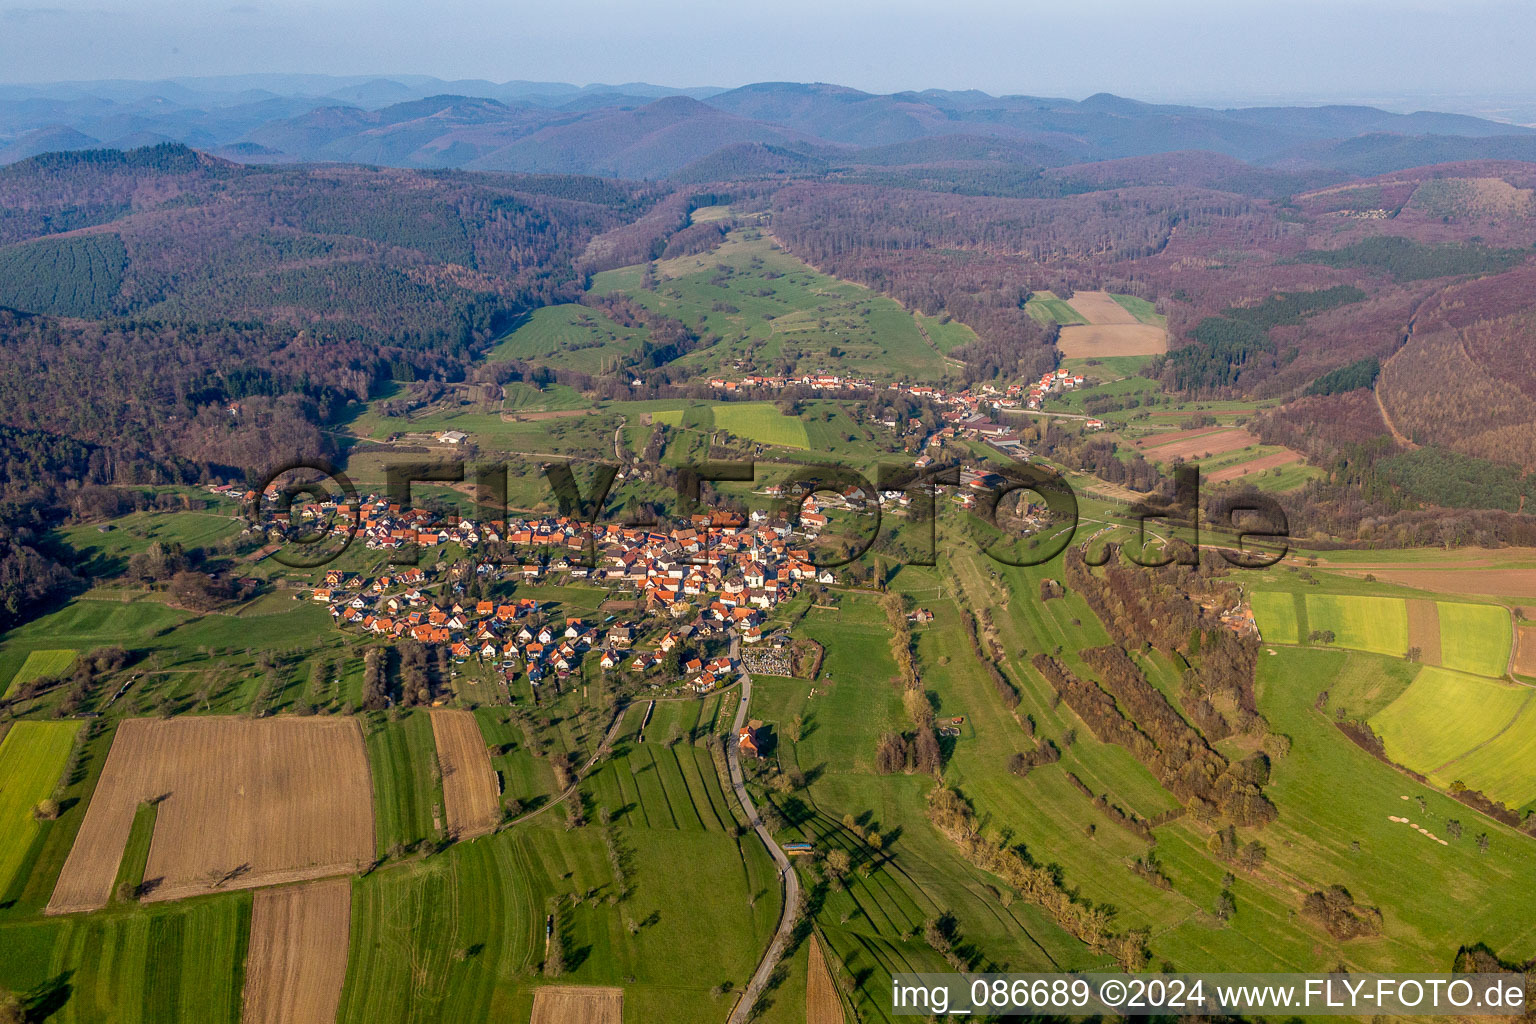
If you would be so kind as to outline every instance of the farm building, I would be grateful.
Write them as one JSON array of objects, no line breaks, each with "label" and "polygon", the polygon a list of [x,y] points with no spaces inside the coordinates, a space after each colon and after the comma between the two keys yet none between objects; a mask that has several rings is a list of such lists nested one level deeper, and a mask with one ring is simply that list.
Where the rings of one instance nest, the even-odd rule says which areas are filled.
[{"label": "farm building", "polygon": [[756,758],[761,757],[761,751],[763,723],[758,720],[751,720],[739,730],[738,739],[738,748],[742,754]]}]

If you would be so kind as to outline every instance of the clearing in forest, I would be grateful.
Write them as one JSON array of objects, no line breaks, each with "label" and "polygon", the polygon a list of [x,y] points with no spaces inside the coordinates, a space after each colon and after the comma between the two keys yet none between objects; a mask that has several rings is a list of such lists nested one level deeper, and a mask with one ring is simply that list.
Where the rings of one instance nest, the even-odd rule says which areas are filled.
[{"label": "clearing in forest", "polygon": [[129,719],[119,726],[101,778],[48,906],[50,914],[92,910],[107,905],[138,805],[146,801],[158,802],[156,822],[144,876],[145,900],[168,900],[232,889],[245,889],[361,871],[374,857],[374,826],[370,776],[361,732],[355,719],[326,717],[250,719],[211,716],[163,720]]},{"label": "clearing in forest", "polygon": [[1090,325],[1119,325],[1136,324],[1140,322],[1132,313],[1105,291],[1076,291],[1068,302]]},{"label": "clearing in forest", "polygon": [[1106,291],[1077,291],[1069,302],[1071,308],[1088,323],[1084,324],[1063,323],[1057,345],[1064,358],[1134,356],[1161,354],[1167,352],[1167,332],[1159,324],[1143,322]]},{"label": "clearing in forest", "polygon": [[1080,358],[1156,355],[1167,352],[1167,336],[1165,330],[1157,326],[1132,322],[1127,324],[1096,324],[1063,326],[1056,345],[1064,359]]},{"label": "clearing in forest", "polygon": [[350,934],[351,879],[342,878],[258,891],[254,899],[247,955],[242,1024],[333,1024],[345,978]]}]

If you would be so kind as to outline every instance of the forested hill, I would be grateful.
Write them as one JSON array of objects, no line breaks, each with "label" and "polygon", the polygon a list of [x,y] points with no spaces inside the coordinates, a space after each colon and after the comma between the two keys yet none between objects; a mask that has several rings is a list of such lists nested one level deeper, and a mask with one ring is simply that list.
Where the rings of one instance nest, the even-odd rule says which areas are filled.
[{"label": "forested hill", "polygon": [[174,144],[127,152],[99,151],[42,155],[0,170],[0,449],[11,463],[44,467],[37,474],[0,477],[0,604],[33,599],[64,577],[31,545],[32,529],[63,506],[66,479],[82,480],[75,458],[42,462],[24,453],[59,444],[92,450],[92,482],[105,485],[187,480],[265,470],[275,460],[333,454],[325,424],[390,378],[462,378],[464,366],[510,318],[533,307],[575,298],[585,285],[577,260],[595,237],[640,219],[658,199],[649,187],[579,177],[483,175],[332,166],[243,167]]},{"label": "forested hill", "polygon": [[[643,216],[657,197],[646,187],[596,179],[463,174],[352,167],[242,167],[171,144],[130,152],[100,151],[39,156],[0,171],[0,308],[0,386],[7,423],[162,455],[244,466],[255,453],[321,444],[302,435],[338,403],[364,398],[384,378],[432,375],[452,378],[509,318],[527,309],[576,297],[584,286],[576,260],[594,237]],[[309,402],[281,439],[259,425],[265,406]],[[224,410],[232,402],[247,402],[239,419]],[[207,420],[198,431],[174,427]],[[82,400],[60,404],[58,394]]]},{"label": "forested hill", "polygon": [[163,83],[106,82],[12,88],[0,98],[0,165],[50,150],[138,146],[148,139],[180,141],[246,162],[336,161],[422,168],[571,172],[696,181],[720,180],[724,168],[770,178],[823,165],[881,165],[892,148],[934,146],[940,161],[980,159],[1006,172],[1190,150],[1216,153],[1287,172],[1365,174],[1450,160],[1536,158],[1536,131],[1519,124],[1425,111],[1405,115],[1363,106],[1217,108],[1149,103],[1107,94],[1073,99],[934,89],[878,94],[829,83],[760,82],[728,90],[637,86],[580,88],[552,84],[376,79],[320,81],[314,77],[268,76],[261,101],[233,103],[228,82],[183,80],[168,90]]}]

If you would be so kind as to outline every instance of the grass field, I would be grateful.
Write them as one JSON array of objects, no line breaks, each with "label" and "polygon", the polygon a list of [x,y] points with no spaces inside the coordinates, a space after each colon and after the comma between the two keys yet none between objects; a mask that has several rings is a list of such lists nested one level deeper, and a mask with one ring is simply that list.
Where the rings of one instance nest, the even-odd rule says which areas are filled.
[{"label": "grass field", "polygon": [[1440,768],[1436,781],[1449,786],[1459,781],[1523,813],[1536,803],[1536,774],[1530,770],[1536,755],[1536,713],[1528,700],[1515,719],[1497,736]]},{"label": "grass field", "polygon": [[708,750],[694,742],[708,731],[708,723],[702,722],[703,701],[659,701],[646,728],[644,742],[639,741],[637,732],[648,702],[639,702],[627,711],[624,734],[610,759],[583,784],[594,806],[606,811],[615,822],[625,826],[664,830],[725,831],[735,820]]},{"label": "grass field", "polygon": [[158,812],[158,804],[146,801],[138,806],[135,812],[129,834],[113,885],[113,899],[117,901],[119,888],[124,885],[135,890],[144,880]]},{"label": "grass field", "polygon": [[1514,720],[1535,692],[1527,687],[1499,683],[1444,669],[1425,666],[1408,689],[1390,705],[1370,719],[1371,726],[1381,738],[1391,759],[1438,781],[1441,767],[1494,738]]},{"label": "grass field", "polygon": [[1305,597],[1308,631],[1331,630],[1338,646],[1401,657],[1407,652],[1408,644],[1407,611],[1402,599],[1396,598],[1331,594],[1309,594]]},{"label": "grass field", "polygon": [[1111,298],[1130,313],[1142,323],[1166,327],[1166,317],[1156,312],[1155,305],[1151,302],[1135,296],[1111,293]]},{"label": "grass field", "polygon": [[1347,719],[1368,720],[1386,708],[1407,690],[1423,667],[1405,660],[1357,652],[1344,652],[1344,668],[1338,673],[1328,691],[1329,697],[1326,709],[1331,716],[1341,714]]},{"label": "grass field", "polygon": [[734,230],[722,245],[706,253],[657,263],[654,289],[643,288],[644,269],[637,266],[595,274],[590,290],[595,294],[623,293],[652,311],[683,321],[703,336],[719,339],[684,355],[678,362],[705,371],[770,372],[781,357],[795,360],[798,372],[832,372],[890,379],[940,380],[951,371],[942,346],[962,343],[958,330],[941,329],[931,345],[924,338],[912,313],[895,301],[863,287],[824,275],[784,251],[756,227]]},{"label": "grass field", "polygon": [[975,341],[977,337],[973,329],[962,323],[944,316],[930,317],[920,313],[914,313],[917,322],[927,334],[939,351],[947,355],[955,349]]},{"label": "grass field", "polygon": [[1250,594],[1251,607],[1262,637],[1265,641],[1283,644],[1298,644],[1305,636],[1305,618],[1295,594],[1288,592],[1255,591]]},{"label": "grass field", "polygon": [[552,770],[547,759],[534,757],[524,730],[512,721],[511,716],[498,708],[483,707],[475,711],[483,735],[492,749],[492,768],[500,774],[503,800],[519,799],[531,803],[554,792],[555,784]]},{"label": "grass field", "polygon": [[1025,306],[1026,312],[1040,323],[1065,325],[1082,324],[1087,322],[1073,307],[1050,291],[1040,291],[1032,294]]},{"label": "grass field", "polygon": [[516,360],[539,364],[554,365],[585,373],[598,374],[639,351],[650,335],[644,328],[627,328],[615,322],[600,310],[577,304],[562,304],[537,309],[512,331],[500,339],[487,355],[488,362]]},{"label": "grass field", "polygon": [[1447,668],[1486,676],[1503,677],[1507,671],[1513,636],[1512,620],[1509,611],[1501,606],[1452,602],[1438,602],[1441,631],[1442,664]]},{"label": "grass field", "polygon": [[592,404],[578,391],[569,385],[551,384],[541,387],[525,382],[513,382],[502,387],[505,395],[502,405],[504,411],[515,414],[565,412],[589,409]]},{"label": "grass field", "polygon": [[14,723],[0,742],[0,899],[20,880],[16,876],[29,859],[32,847],[47,827],[33,818],[32,811],[39,801],[51,796],[59,782],[80,726],[78,722],[22,722]]},{"label": "grass field", "polygon": [[805,428],[799,419],[785,416],[773,405],[766,403],[731,403],[714,406],[714,420],[717,427],[738,436],[766,444],[803,449],[810,447]]},{"label": "grass field", "polygon": [[143,909],[0,925],[0,987],[25,994],[48,1008],[48,1024],[241,1024],[241,990],[252,903],[249,894],[229,894]]},{"label": "grass field", "polygon": [[[91,576],[110,575],[126,568],[129,557],[148,548],[151,543],[180,544],[187,550],[211,547],[221,540],[237,536],[243,527],[233,515],[234,505],[217,506],[225,511],[139,511],[113,520],[109,531],[103,533],[95,522],[61,528],[52,534],[84,560],[84,570]],[[209,501],[209,495],[203,493],[195,495],[198,501]]]},{"label": "grass field", "polygon": [[[1289,649],[1259,659],[1260,708],[1275,729],[1293,738],[1291,753],[1276,763],[1267,792],[1282,810],[1280,819],[1256,835],[1267,847],[1272,868],[1263,873],[1259,888],[1277,887],[1276,877],[1330,878],[1346,886],[1358,901],[1383,908],[1385,928],[1382,938],[1341,947],[1323,935],[1319,955],[1302,948],[1303,956],[1341,957],[1362,969],[1402,969],[1404,965],[1437,963],[1443,949],[1457,945],[1455,935],[1471,929],[1503,956],[1518,956],[1536,942],[1536,922],[1510,910],[1523,902],[1512,895],[1536,884],[1536,862],[1530,855],[1527,838],[1498,826],[1436,790],[1416,783],[1354,745],[1313,707],[1318,691],[1336,689],[1342,677],[1375,656],[1328,650]],[[1466,825],[1466,837],[1443,848],[1387,817],[1407,815],[1444,836],[1443,820],[1456,817]],[[1276,949],[1295,925],[1281,918],[1268,935],[1252,931],[1262,920],[1244,921],[1241,907],[1234,926]],[[1487,854],[1479,853],[1472,840],[1485,829],[1493,839]],[[1171,842],[1160,835],[1159,858],[1172,859]],[[1425,810],[1403,796],[1424,798]],[[1230,971],[1238,960],[1220,965]],[[1185,888],[1176,869],[1175,884]]]},{"label": "grass field", "polygon": [[718,1020],[728,1008],[710,996],[709,989],[724,981],[743,986],[776,923],[778,909],[772,865],[758,842],[739,842],[728,834],[616,828],[613,837],[632,882],[629,896],[619,899],[604,837],[596,824],[569,832],[549,820],[454,847],[442,855],[379,871],[355,883],[348,978],[338,1019],[349,1024],[439,1020],[528,1020],[544,954],[545,915],[556,906],[567,966],[561,984],[623,985],[628,1019],[694,1021]]},{"label": "grass field", "polygon": [[441,782],[436,771],[437,757],[430,717],[425,712],[411,712],[396,720],[389,720],[382,712],[368,715],[364,729],[373,785],[378,854],[384,855],[397,843],[408,848],[422,841],[438,839],[444,826]]},{"label": "grass field", "polygon": [[771,402],[743,402],[694,405],[676,409],[660,409],[650,413],[653,422],[706,433],[719,430],[728,432],[744,439],[764,444],[804,450],[810,447],[805,424],[799,419],[783,415]]},{"label": "grass field", "polygon": [[47,649],[28,652],[26,659],[15,673],[5,691],[5,696],[9,697],[16,687],[40,678],[52,676],[61,676],[67,672],[77,658],[77,652],[70,649]]}]

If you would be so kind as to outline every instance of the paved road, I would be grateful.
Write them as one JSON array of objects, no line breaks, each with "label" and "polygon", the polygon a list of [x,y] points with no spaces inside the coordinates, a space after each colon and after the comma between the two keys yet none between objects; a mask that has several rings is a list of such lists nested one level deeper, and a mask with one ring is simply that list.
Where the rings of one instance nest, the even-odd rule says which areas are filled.
[{"label": "paved road", "polygon": [[[795,919],[790,910],[799,903],[799,883],[786,855],[762,823],[746,790],[735,737],[746,720],[750,703],[752,682],[744,667],[740,673],[742,692],[732,732],[725,742],[730,776],[735,792],[756,832],[777,864],[784,887],[784,903],[777,931],[727,1024],[745,1024],[753,1007],[787,948],[794,928]],[[739,639],[732,636],[731,657],[739,657]]]}]

